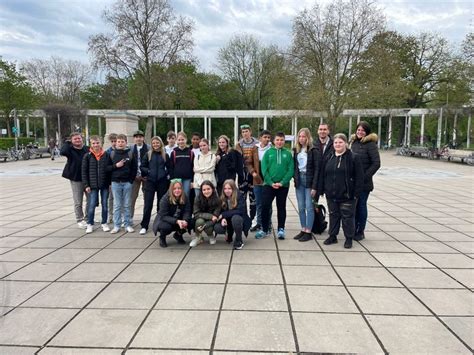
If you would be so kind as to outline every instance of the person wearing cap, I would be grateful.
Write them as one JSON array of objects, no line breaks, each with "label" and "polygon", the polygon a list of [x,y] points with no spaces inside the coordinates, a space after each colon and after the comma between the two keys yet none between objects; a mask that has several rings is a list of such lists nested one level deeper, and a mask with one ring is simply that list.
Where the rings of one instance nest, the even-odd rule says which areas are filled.
[{"label": "person wearing cap", "polygon": [[138,196],[141,187],[144,196],[144,180],[146,179],[141,176],[141,162],[144,157],[147,153],[149,149],[148,145],[144,141],[144,131],[138,130],[133,133],[134,143],[132,150],[134,159],[137,165],[137,173],[134,181],[132,187],[131,197],[130,218],[133,221],[135,206]]},{"label": "person wearing cap", "polygon": [[253,221],[256,215],[256,205],[253,184],[254,161],[255,157],[254,152],[254,148],[260,142],[252,136],[252,131],[250,125],[244,124],[240,126],[242,138],[240,139],[235,148],[239,152],[240,152],[243,158],[243,181],[239,181],[239,189],[243,196],[245,202],[248,194],[250,209],[250,219]]}]

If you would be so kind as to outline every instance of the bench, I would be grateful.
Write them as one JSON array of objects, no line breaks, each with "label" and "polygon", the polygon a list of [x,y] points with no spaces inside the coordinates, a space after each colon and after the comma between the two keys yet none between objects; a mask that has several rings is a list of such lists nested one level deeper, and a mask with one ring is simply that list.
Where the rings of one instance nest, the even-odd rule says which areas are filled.
[{"label": "bench", "polygon": [[2,158],[5,162],[7,160],[9,156],[7,151],[2,149],[0,149],[0,161]]},{"label": "bench", "polygon": [[440,155],[441,158],[449,161],[453,161],[458,160],[462,163],[466,163],[469,165],[474,165],[474,151],[467,150],[453,149],[445,148]]}]

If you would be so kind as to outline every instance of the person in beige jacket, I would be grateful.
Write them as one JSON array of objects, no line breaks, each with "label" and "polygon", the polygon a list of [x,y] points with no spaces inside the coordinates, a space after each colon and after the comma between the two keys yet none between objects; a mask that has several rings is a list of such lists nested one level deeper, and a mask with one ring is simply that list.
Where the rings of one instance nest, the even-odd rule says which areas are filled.
[{"label": "person in beige jacket", "polygon": [[211,181],[216,186],[215,170],[216,162],[216,155],[209,150],[209,141],[204,138],[200,140],[199,146],[201,151],[201,155],[196,155],[194,159],[194,172],[193,187],[195,190],[196,196],[198,196],[200,192],[200,187],[202,183],[207,180]]}]

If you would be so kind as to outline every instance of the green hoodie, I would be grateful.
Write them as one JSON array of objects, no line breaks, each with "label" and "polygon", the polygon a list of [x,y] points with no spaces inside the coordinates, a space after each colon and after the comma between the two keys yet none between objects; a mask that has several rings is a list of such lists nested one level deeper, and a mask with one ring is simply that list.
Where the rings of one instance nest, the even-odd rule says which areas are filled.
[{"label": "green hoodie", "polygon": [[285,187],[289,187],[290,180],[293,176],[294,168],[294,164],[291,152],[285,148],[278,149],[272,146],[265,154],[261,162],[262,168],[262,174],[264,178],[264,185],[270,186],[274,183],[281,183]]}]

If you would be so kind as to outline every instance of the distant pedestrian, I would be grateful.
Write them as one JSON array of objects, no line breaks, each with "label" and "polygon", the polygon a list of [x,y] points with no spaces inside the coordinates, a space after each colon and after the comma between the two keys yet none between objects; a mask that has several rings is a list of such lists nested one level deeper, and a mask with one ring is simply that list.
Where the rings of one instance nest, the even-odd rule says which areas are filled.
[{"label": "distant pedestrian", "polygon": [[109,158],[107,153],[102,148],[101,138],[97,136],[90,136],[90,142],[91,146],[89,152],[84,155],[82,165],[82,181],[86,192],[89,196],[89,207],[87,213],[87,224],[86,233],[93,233],[95,209],[100,197],[101,211],[101,226],[103,231],[107,232],[111,230],[107,224],[108,212],[108,197],[110,182],[110,174],[107,170],[107,167]]},{"label": "distant pedestrian", "polygon": [[[61,149],[61,154],[67,158],[67,161],[61,176],[71,181],[70,182],[74,204],[75,219],[80,229],[87,229],[87,223],[85,219],[85,214],[83,208],[83,198],[85,193],[82,178],[82,163],[84,155],[90,150],[83,142],[83,139],[80,133],[76,132],[72,132],[68,140],[65,141]],[[89,208],[89,197],[86,193],[86,212]]]}]

